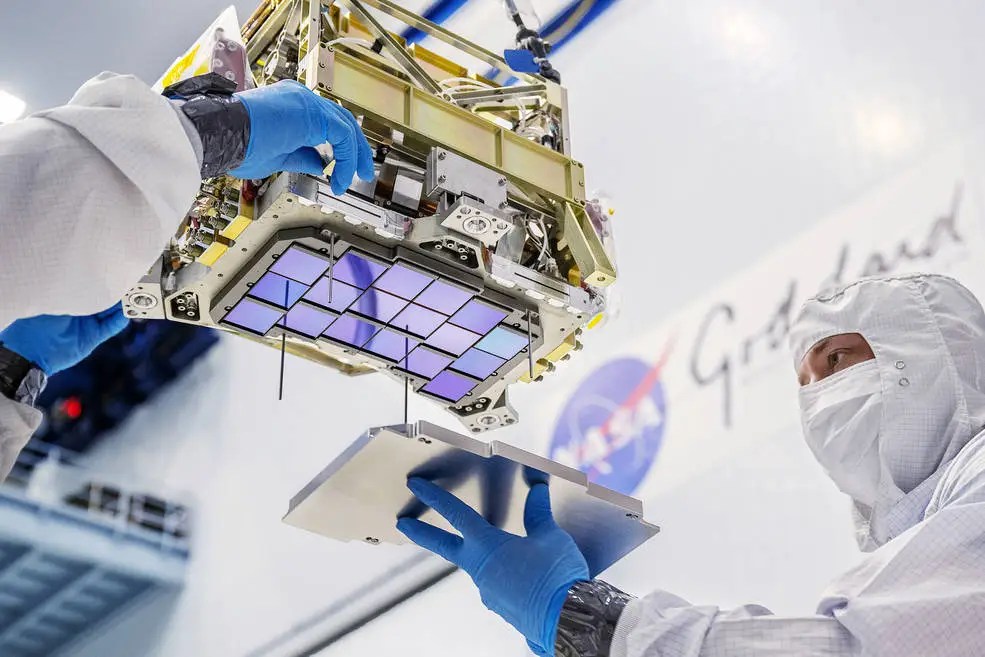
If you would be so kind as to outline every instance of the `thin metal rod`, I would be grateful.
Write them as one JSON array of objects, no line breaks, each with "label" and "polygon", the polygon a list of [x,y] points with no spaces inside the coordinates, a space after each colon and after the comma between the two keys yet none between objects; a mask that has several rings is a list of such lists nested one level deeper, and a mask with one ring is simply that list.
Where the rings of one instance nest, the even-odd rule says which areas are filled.
[{"label": "thin metal rod", "polygon": [[[283,396],[285,369],[286,343],[286,333],[283,328],[286,328],[286,316],[281,321],[282,328],[281,345],[280,371],[279,376],[279,387],[278,400],[282,402]],[[290,283],[285,281],[285,294],[284,307],[289,307],[289,295]]]},{"label": "thin metal rod", "polygon": [[[407,25],[417,29],[482,61],[493,67],[503,69],[510,69],[501,56],[474,43],[466,40],[460,36],[408,10],[389,0],[363,0],[363,4],[379,10],[403,22]],[[538,80],[536,76],[521,73],[516,76],[530,81]]]},{"label": "thin metal rod", "polygon": [[[404,397],[404,425],[409,424],[409,374],[405,374]],[[409,368],[409,338],[405,335],[405,351],[404,366]],[[409,331],[409,325],[404,329]]]},{"label": "thin metal rod", "polygon": [[279,401],[283,400],[284,379],[285,369],[286,341],[286,333],[282,332],[280,368],[279,385],[279,392],[278,399]]},{"label": "thin metal rod", "polygon": [[372,14],[368,12],[359,0],[340,0],[371,33],[375,37],[382,42],[390,53],[415,84],[430,93],[437,94],[442,93],[442,88],[405,48],[383,26]]},{"label": "thin metal rod", "polygon": [[534,378],[534,364],[533,355],[532,332],[532,315],[529,309],[527,311],[527,326],[528,348],[529,374],[532,382]]},{"label": "thin metal rod", "polygon": [[335,235],[332,233],[330,240],[330,251],[329,255],[330,259],[328,274],[329,283],[328,284],[328,304],[332,304],[333,294],[334,272],[335,256],[334,258],[335,244]]}]

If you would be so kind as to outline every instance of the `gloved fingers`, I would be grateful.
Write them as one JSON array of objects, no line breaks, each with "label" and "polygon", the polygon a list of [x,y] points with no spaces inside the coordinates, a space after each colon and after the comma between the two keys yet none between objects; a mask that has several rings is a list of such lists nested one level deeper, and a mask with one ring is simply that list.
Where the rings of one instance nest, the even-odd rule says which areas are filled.
[{"label": "gloved fingers", "polygon": [[120,301],[105,310],[100,312],[95,315],[98,320],[102,321],[113,318],[117,314],[122,314],[122,301]]},{"label": "gloved fingers", "polygon": [[524,512],[524,525],[528,536],[556,528],[551,508],[548,484],[538,483],[531,487],[527,497]]},{"label": "gloved fingers", "polygon": [[549,474],[529,466],[524,466],[522,472],[525,483],[531,487],[539,483],[547,484],[549,481]]},{"label": "gloved fingers", "polygon": [[527,640],[527,644],[529,648],[533,653],[539,657],[547,657],[548,652],[536,644],[529,640]]},{"label": "gloved fingers", "polygon": [[414,518],[400,518],[397,523],[397,529],[417,545],[438,555],[457,566],[461,567],[458,558],[458,554],[463,544],[462,538]]},{"label": "gloved fingers", "polygon": [[375,178],[375,171],[373,157],[373,151],[361,128],[356,120],[352,117],[356,130],[357,156],[357,166],[356,170],[358,175],[363,181],[370,182]]},{"label": "gloved fingers", "polygon": [[334,194],[339,195],[345,192],[349,187],[356,172],[358,147],[358,140],[364,138],[354,119],[347,110],[330,101],[319,98],[326,125],[326,139],[333,147],[335,162],[335,167],[331,177],[331,186]]},{"label": "gloved fingers", "polygon": [[420,478],[414,477],[408,480],[408,487],[420,501],[434,510],[448,521],[465,539],[477,535],[490,527],[489,523],[475,510],[447,491],[431,482]]},{"label": "gloved fingers", "polygon": [[107,310],[97,314],[95,317],[97,325],[97,345],[120,333],[128,324],[129,320],[123,312],[122,307],[122,302],[119,302],[115,305]]},{"label": "gloved fingers", "polygon": [[373,152],[371,147],[362,130],[362,128],[354,115],[348,110],[340,105],[332,103],[334,111],[348,123],[353,131],[354,141],[356,145],[356,171],[361,179],[368,182],[374,178],[375,174],[375,170],[373,166]]},{"label": "gloved fingers", "polygon": [[317,176],[323,175],[325,166],[321,156],[315,148],[306,146],[298,149],[284,157],[280,170],[307,174]]}]

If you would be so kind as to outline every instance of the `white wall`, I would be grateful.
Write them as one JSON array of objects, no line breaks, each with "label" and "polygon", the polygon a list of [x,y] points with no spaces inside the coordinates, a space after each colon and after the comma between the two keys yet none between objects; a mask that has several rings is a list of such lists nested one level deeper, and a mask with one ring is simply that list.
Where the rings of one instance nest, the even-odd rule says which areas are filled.
[{"label": "white wall", "polygon": [[[907,231],[949,206],[951,177],[964,166],[953,157],[928,161],[930,152],[973,133],[985,108],[984,91],[976,84],[985,56],[985,46],[976,31],[985,15],[980,3],[873,0],[866,3],[624,0],[555,60],[572,92],[574,147],[592,182],[617,199],[622,307],[619,319],[587,340],[586,350],[549,382],[513,394],[523,418],[518,428],[495,437],[545,452],[557,414],[571,390],[598,365],[626,352],[655,361],[667,337],[677,335],[674,357],[686,358],[698,315],[722,297],[749,311],[742,321],[757,322],[793,273],[817,284],[832,258],[801,244],[766,268],[734,276],[827,215],[842,212],[828,244],[857,235],[867,244],[875,243],[866,218],[902,216]],[[401,391],[387,379],[351,379],[290,359],[285,402],[276,402],[277,354],[243,341],[228,340],[186,379],[103,444],[95,460],[188,488],[199,497],[197,542],[185,592],[168,617],[141,626],[140,633],[108,635],[78,655],[242,656],[363,585],[415,551],[334,544],[278,523],[290,497],[366,427],[400,419]],[[643,486],[650,516],[665,532],[606,576],[637,594],[659,585],[698,602],[726,604],[754,601],[786,613],[808,613],[825,581],[853,559],[844,502],[812,465],[797,436],[791,384],[783,382],[779,360],[766,360],[763,388],[750,384],[736,417],[742,431],[698,430],[702,408],[719,408],[712,389],[693,394],[683,385],[685,364],[668,363],[668,434],[656,464]],[[341,654],[521,654],[524,644],[483,609],[464,576],[457,575],[327,650]],[[892,198],[930,177],[926,192],[900,207],[888,201],[844,214],[852,201],[921,161],[929,162],[916,179],[878,194]],[[412,414],[456,426],[418,399]]]}]

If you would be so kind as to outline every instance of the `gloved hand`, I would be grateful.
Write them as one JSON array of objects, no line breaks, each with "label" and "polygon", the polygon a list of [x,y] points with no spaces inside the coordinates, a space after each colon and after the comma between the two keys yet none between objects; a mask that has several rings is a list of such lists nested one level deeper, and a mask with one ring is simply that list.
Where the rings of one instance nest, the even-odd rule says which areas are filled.
[{"label": "gloved hand", "polygon": [[295,81],[284,80],[275,84],[248,90],[235,94],[245,107],[250,118],[250,134],[245,157],[241,164],[228,174],[245,179],[263,178],[279,171],[290,171],[322,176],[325,165],[314,147],[327,143],[332,144],[336,164],[331,176],[332,191],[337,195],[344,193],[351,184],[355,173],[366,182],[374,178],[372,150],[354,116],[338,104],[322,97]]},{"label": "gloved hand", "polygon": [[528,494],[524,514],[526,537],[520,537],[503,531],[489,524],[481,515],[450,493],[430,482],[419,478],[410,478],[408,487],[420,501],[442,515],[462,536],[457,536],[416,519],[400,518],[396,527],[415,543],[443,557],[469,574],[479,590],[483,603],[524,635],[535,652],[542,655],[553,655],[559,616],[571,585],[591,578],[586,561],[571,537],[555,524],[551,511],[548,485],[541,482],[533,484]]},{"label": "gloved hand", "polygon": [[17,320],[0,332],[0,344],[34,364],[49,376],[73,366],[85,358],[98,346],[121,331],[129,322],[122,311],[122,307],[119,303],[109,309],[93,315],[80,317],[61,315],[43,315]]}]

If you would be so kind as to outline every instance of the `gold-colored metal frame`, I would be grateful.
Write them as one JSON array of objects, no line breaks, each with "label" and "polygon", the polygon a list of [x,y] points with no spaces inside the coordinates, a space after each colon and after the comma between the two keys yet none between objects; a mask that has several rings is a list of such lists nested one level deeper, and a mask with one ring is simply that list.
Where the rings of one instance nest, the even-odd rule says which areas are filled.
[{"label": "gold-colored metal frame", "polygon": [[[503,58],[387,0],[301,0],[298,79],[320,95],[340,101],[356,114],[365,116],[411,140],[442,147],[501,173],[512,185],[511,200],[557,218],[562,234],[561,248],[569,250],[573,274],[591,286],[604,287],[614,283],[617,273],[600,240],[585,217],[585,175],[583,165],[570,157],[566,90],[560,85],[535,75],[516,74],[526,84],[521,88],[497,87],[484,94],[473,94],[484,107],[465,108],[442,97],[435,76],[460,77],[469,74],[466,68],[420,46],[407,46],[399,36],[387,32],[366,8],[377,9],[489,65],[508,70]],[[536,96],[540,105],[557,118],[562,128],[560,152],[519,135],[496,119],[495,104],[524,95]],[[294,3],[290,0],[267,0],[244,25],[248,56],[255,70],[263,69],[263,54],[287,23]],[[348,47],[338,40],[355,37],[378,41],[393,59],[366,50]],[[495,87],[493,82],[483,79],[483,83]],[[341,3],[350,13],[340,10]]]}]

